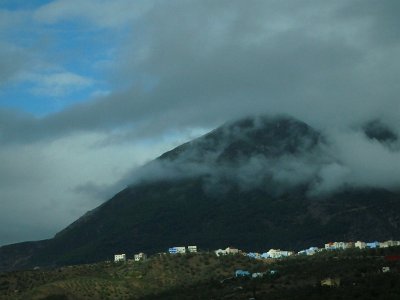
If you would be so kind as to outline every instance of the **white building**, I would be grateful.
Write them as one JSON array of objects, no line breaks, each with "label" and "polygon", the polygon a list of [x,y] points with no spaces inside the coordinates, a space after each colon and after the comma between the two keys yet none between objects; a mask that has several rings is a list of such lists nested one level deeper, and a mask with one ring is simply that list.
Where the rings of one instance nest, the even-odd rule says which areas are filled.
[{"label": "white building", "polygon": [[335,249],[346,249],[347,246],[345,242],[334,242],[334,245]]},{"label": "white building", "polygon": [[326,251],[327,250],[342,250],[351,248],[355,248],[354,247],[355,244],[352,242],[329,242],[324,245]]},{"label": "white building", "polygon": [[390,247],[391,244],[390,241],[384,241],[386,242],[381,242],[380,244],[380,248],[386,248]]},{"label": "white building", "polygon": [[267,253],[270,258],[279,258],[286,257],[290,256],[294,254],[294,252],[290,251],[283,251],[279,249],[270,249]]},{"label": "white building", "polygon": [[325,250],[334,250],[336,249],[335,244],[334,242],[328,242],[330,243],[326,243],[324,246]]},{"label": "white building", "polygon": [[366,247],[366,243],[361,241],[357,241],[355,244],[355,247],[361,249],[365,249]]},{"label": "white building", "polygon": [[264,273],[258,272],[254,273],[252,273],[252,278],[262,278],[264,275]]},{"label": "white building", "polygon": [[138,253],[140,254],[135,254],[134,256],[134,260],[137,261],[145,260],[147,259],[147,255],[144,253]]},{"label": "white building", "polygon": [[227,254],[226,250],[220,249],[216,250],[214,252],[218,257],[223,255],[227,255]]},{"label": "white building", "polygon": [[256,252],[248,252],[250,253],[245,253],[243,254],[251,258],[258,259],[262,259],[261,254]]},{"label": "white building", "polygon": [[114,262],[125,262],[126,260],[126,254],[118,254],[114,255]]},{"label": "white building", "polygon": [[217,256],[232,254],[234,255],[235,254],[239,254],[241,251],[239,249],[230,247],[227,247],[225,250],[221,249],[216,250],[214,251]]},{"label": "white building", "polygon": [[171,254],[185,254],[186,252],[186,247],[171,247],[173,248],[169,248],[168,252]]},{"label": "white building", "polygon": [[188,246],[187,248],[189,253],[196,253],[197,251],[197,246]]},{"label": "white building", "polygon": [[400,245],[400,242],[398,241],[389,240],[381,243],[380,244],[380,248],[384,248],[396,246]]},{"label": "white building", "polygon": [[281,257],[280,251],[281,253],[280,249],[271,249],[267,252],[270,258],[277,258]]},{"label": "white building", "polygon": [[227,254],[237,254],[239,253],[239,249],[230,247],[227,247],[225,250]]},{"label": "white building", "polygon": [[309,248],[298,252],[299,255],[306,255],[310,256],[315,254],[316,253],[320,251],[318,247],[311,247]]}]

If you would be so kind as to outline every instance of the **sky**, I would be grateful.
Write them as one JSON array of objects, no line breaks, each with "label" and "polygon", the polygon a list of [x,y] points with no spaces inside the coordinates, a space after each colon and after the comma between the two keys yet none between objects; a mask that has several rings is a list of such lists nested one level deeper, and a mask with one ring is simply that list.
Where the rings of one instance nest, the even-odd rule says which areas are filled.
[{"label": "sky", "polygon": [[133,170],[177,145],[199,136],[229,120],[255,114],[287,114],[306,122],[327,135],[342,164],[323,169],[328,178],[352,179],[356,184],[396,188],[400,185],[400,156],[396,145],[390,147],[368,139],[358,130],[365,122],[380,119],[396,133],[400,133],[399,102],[400,54],[400,2],[396,0],[341,0],[331,1],[309,0],[217,0],[188,1],[136,0],[29,0],[0,0],[0,245],[23,241],[49,238],[89,210],[97,206],[129,183],[126,179]]}]

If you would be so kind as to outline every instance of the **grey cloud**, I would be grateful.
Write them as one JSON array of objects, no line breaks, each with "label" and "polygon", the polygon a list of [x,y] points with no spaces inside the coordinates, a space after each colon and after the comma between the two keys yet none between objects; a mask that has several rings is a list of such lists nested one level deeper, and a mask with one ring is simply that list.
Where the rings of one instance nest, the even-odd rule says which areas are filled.
[{"label": "grey cloud", "polygon": [[[109,130],[118,126],[129,126],[147,131],[149,135],[168,129],[192,126],[215,126],[226,120],[258,112],[278,113],[285,112],[320,127],[364,121],[374,117],[392,117],[398,102],[399,87],[395,82],[400,70],[396,52],[384,47],[373,37],[370,29],[386,25],[369,13],[347,13],[348,1],[338,1],[333,4],[316,1],[254,1],[249,4],[241,1],[218,2],[196,1],[171,1],[157,3],[149,12],[133,22],[134,35],[131,40],[126,40],[119,53],[119,64],[115,69],[114,81],[118,87],[123,82],[132,84],[129,88],[41,119],[35,130],[39,138],[78,131]],[[358,36],[347,37],[352,28],[357,28]],[[375,7],[369,1],[366,6]]]},{"label": "grey cloud", "polygon": [[153,1],[149,0],[139,0],[135,1],[123,0],[115,0],[111,2],[103,1],[99,6],[99,2],[95,0],[56,0],[42,6],[36,11],[34,16],[37,21],[51,24],[56,23],[73,18],[77,18],[85,21],[89,21],[98,27],[120,27],[129,22],[137,18],[153,6]]},{"label": "grey cloud", "polygon": [[[246,128],[230,127],[226,124],[223,128],[194,141],[184,145],[141,168],[137,169],[124,178],[125,184],[134,184],[146,181],[200,177],[205,178],[205,190],[213,192],[223,190],[232,183],[244,190],[255,188],[262,188],[272,192],[280,193],[286,189],[303,185],[309,187],[309,196],[319,196],[350,187],[363,188],[382,188],[394,191],[398,190],[400,186],[400,153],[399,148],[394,146],[398,141],[391,141],[390,148],[385,140],[379,140],[369,137],[364,131],[365,127],[349,128],[345,131],[333,129],[325,132],[316,145],[313,136],[303,135],[296,136],[295,128],[291,130],[292,136],[288,136],[283,140],[276,141],[271,147],[277,147],[277,151],[269,149],[266,155],[258,152],[231,157],[227,160],[223,159],[231,145],[248,139]],[[293,153],[288,153],[283,149],[289,149],[294,142],[298,149]],[[254,121],[256,127],[263,124]]]},{"label": "grey cloud", "polygon": [[[40,145],[44,148],[65,139],[81,145],[84,141],[74,139],[78,135],[102,134],[103,138],[96,141],[97,145],[75,153],[77,157],[109,147],[113,142],[127,140],[133,144],[138,141],[163,137],[166,133],[194,128],[214,128],[227,120],[240,118],[246,115],[287,113],[324,132],[329,146],[317,152],[272,161],[255,156],[240,162],[236,180],[246,186],[250,175],[266,175],[262,182],[273,180],[290,184],[299,184],[303,178],[316,178],[313,188],[317,193],[329,192],[349,184],[356,186],[370,186],[396,189],[400,184],[397,179],[400,159],[398,149],[367,138],[360,128],[367,122],[374,119],[383,120],[396,134],[400,132],[399,110],[400,78],[398,9],[398,1],[324,1],[314,0],[272,1],[157,1],[142,14],[123,20],[126,31],[116,50],[115,63],[108,78],[113,91],[109,94],[40,118],[14,111],[0,110],[0,142],[18,151],[19,147]],[[146,166],[145,170],[126,172],[108,185],[88,176],[79,183],[70,183],[75,174],[70,169],[62,189],[71,191],[63,200],[67,210],[77,206],[69,201],[76,193],[86,206],[97,203],[93,198],[108,194],[116,187],[132,183],[141,176],[152,178],[154,174],[163,175],[167,170],[176,176],[211,172],[208,166],[186,161],[174,169],[158,162]],[[87,20],[94,26],[100,26],[98,17],[107,5],[96,11],[71,9],[72,1],[56,1],[37,12],[36,21],[57,22],[64,18],[52,8],[62,4],[70,12],[64,16],[77,17]],[[4,82],[26,67],[26,53],[11,53],[7,44],[0,44],[0,51],[6,59],[0,58],[0,79]],[[116,30],[115,16],[110,9],[108,30]],[[223,178],[231,171],[227,166],[218,170]],[[41,186],[47,198],[51,198],[52,188]],[[24,188],[31,188],[30,179],[25,179]],[[130,2],[119,1],[117,6]],[[55,163],[46,157],[47,164]],[[94,1],[84,1],[92,6]],[[23,165],[18,169],[23,173]]]},{"label": "grey cloud", "polygon": [[21,72],[27,67],[32,58],[30,56],[26,51],[14,45],[8,43],[0,42],[0,86],[1,86],[15,79],[19,74]]},{"label": "grey cloud", "polygon": [[[320,135],[298,122],[290,119],[283,119],[282,124],[275,123],[276,118],[259,117],[254,119],[245,119],[238,123],[227,123],[222,127],[200,138],[183,145],[125,176],[123,183],[133,185],[143,182],[171,179],[197,178],[201,177],[205,179],[205,191],[223,190],[224,187],[235,185],[244,190],[255,188],[262,188],[274,192],[282,192],[285,188],[302,185],[307,185],[319,177],[319,173],[325,166],[334,162],[334,158],[330,156],[323,143],[317,144]],[[282,132],[275,132],[267,133],[266,130],[276,131],[280,129],[272,128],[266,129],[265,126],[284,126],[284,131],[290,130],[290,134],[285,136]],[[264,140],[258,144],[255,140],[258,135]],[[276,144],[272,141],[266,143],[275,136],[282,135],[277,137]],[[256,133],[260,128],[264,133]]]},{"label": "grey cloud", "polygon": [[108,185],[106,184],[100,185],[90,181],[91,182],[87,182],[84,184],[80,184],[73,188],[72,191],[77,194],[87,196],[93,199],[108,199],[112,197],[116,192],[117,191],[121,190],[125,186],[119,184],[115,185],[110,184]]},{"label": "grey cloud", "polygon": [[395,0],[378,1],[370,0],[365,1],[361,0],[355,1],[348,1],[340,11],[337,16],[346,20],[351,20],[355,18],[368,19],[371,21],[365,23],[368,34],[364,33],[364,38],[371,40],[379,47],[382,46],[398,46],[400,37],[400,21],[397,13],[400,8],[400,3]]},{"label": "grey cloud", "polygon": [[87,211],[97,206],[126,186],[124,181],[120,183],[120,178],[133,167],[143,163],[167,150],[175,145],[175,141],[162,142],[157,140],[147,141],[147,145],[139,142],[130,142],[115,145],[109,144],[98,146],[103,140],[108,138],[108,134],[95,134],[71,134],[58,139],[31,142],[23,144],[17,143],[2,144],[0,148],[0,229],[0,245],[8,243],[26,240],[50,238],[56,232],[83,215]]}]

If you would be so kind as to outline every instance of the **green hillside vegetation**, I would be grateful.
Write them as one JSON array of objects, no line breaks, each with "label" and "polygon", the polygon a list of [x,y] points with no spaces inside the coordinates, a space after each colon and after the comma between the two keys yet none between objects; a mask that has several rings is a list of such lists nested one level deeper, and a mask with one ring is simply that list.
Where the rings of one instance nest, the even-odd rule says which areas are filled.
[{"label": "green hillside vegetation", "polygon": [[[298,256],[280,260],[271,260],[263,261],[251,259],[241,255],[232,255],[217,257],[211,253],[204,253],[180,255],[157,255],[144,262],[108,263],[104,262],[95,264],[63,267],[49,270],[36,270],[5,273],[0,275],[0,299],[123,299],[248,299],[252,297],[259,299],[308,299],[400,299],[400,263],[385,260],[385,255],[400,254],[400,246],[386,249],[367,250],[325,251],[313,256]],[[267,272],[262,278],[253,279],[247,278],[233,278],[234,272],[237,268],[251,272]],[[340,287],[320,287],[320,281],[328,277],[340,279]],[[382,267],[390,266],[390,272],[382,274]],[[275,270],[278,274],[270,275],[269,270]]]}]

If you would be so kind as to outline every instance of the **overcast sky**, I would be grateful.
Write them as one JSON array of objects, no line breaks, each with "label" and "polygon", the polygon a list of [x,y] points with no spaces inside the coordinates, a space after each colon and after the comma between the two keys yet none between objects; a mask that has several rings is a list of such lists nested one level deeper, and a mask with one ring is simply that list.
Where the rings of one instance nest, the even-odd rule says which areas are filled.
[{"label": "overcast sky", "polygon": [[257,113],[287,113],[328,134],[346,166],[345,170],[334,166],[325,171],[330,174],[357,174],[363,184],[387,183],[389,178],[390,186],[399,186],[400,157],[398,152],[366,139],[356,129],[368,120],[381,119],[397,134],[400,128],[400,17],[400,0],[264,0],[260,1],[210,0],[193,1],[113,0],[1,0],[0,6],[0,244],[48,238],[86,212],[103,202],[133,169],[177,145],[202,134],[228,120]]}]

